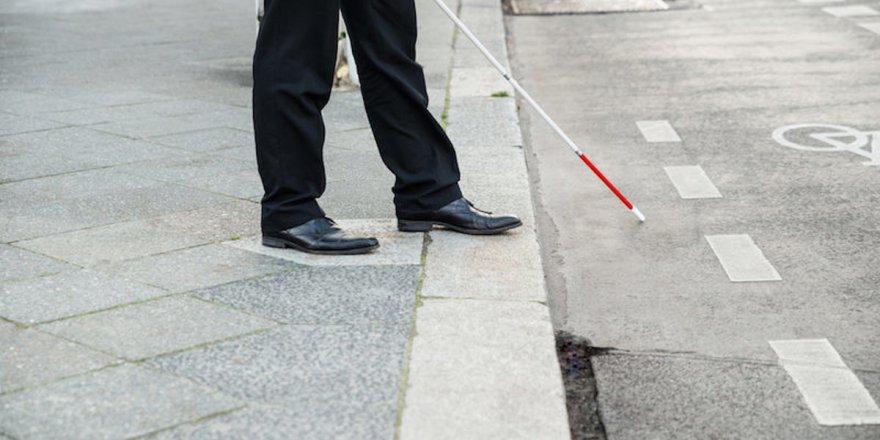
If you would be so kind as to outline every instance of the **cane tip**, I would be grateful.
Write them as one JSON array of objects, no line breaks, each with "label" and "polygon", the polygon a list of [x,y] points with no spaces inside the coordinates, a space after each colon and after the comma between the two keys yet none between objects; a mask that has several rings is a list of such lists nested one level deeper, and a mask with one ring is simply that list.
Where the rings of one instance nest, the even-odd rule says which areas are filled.
[{"label": "cane tip", "polygon": [[631,210],[632,213],[638,218],[639,222],[644,222],[646,219],[644,215],[642,213],[637,207],[633,206]]}]

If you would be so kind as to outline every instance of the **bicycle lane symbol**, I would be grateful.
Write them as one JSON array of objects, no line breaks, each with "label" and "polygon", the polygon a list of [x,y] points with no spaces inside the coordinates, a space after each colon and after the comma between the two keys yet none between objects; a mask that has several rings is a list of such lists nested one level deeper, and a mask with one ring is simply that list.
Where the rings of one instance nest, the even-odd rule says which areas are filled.
[{"label": "bicycle lane symbol", "polygon": [[[777,128],[772,135],[773,139],[779,144],[787,147],[804,151],[821,152],[848,152],[870,159],[863,165],[872,166],[880,166],[880,131],[861,131],[850,127],[828,124],[797,124]],[[804,135],[813,140],[809,145],[793,141],[788,138],[798,135],[797,139],[805,139]]]}]

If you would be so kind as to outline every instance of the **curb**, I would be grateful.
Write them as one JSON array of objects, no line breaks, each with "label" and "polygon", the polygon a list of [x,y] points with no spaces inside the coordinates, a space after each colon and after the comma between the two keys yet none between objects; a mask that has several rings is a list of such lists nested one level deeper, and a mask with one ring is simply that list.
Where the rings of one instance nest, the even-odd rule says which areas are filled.
[{"label": "curb", "polygon": [[[463,177],[461,187],[477,205],[522,216],[524,226],[505,236],[475,237],[440,231],[431,232],[426,247],[423,278],[412,336],[398,437],[402,439],[516,439],[570,439],[563,386],[555,349],[555,339],[549,312],[531,195],[515,98],[511,89],[466,38],[455,38],[446,116],[447,132],[457,147]],[[501,3],[497,0],[461,0],[459,14],[494,55],[507,64],[508,60]]]}]

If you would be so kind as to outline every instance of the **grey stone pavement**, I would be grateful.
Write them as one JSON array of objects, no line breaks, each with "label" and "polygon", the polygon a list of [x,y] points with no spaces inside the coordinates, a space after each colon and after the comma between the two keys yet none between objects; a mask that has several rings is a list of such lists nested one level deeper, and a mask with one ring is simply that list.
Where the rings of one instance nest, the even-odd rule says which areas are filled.
[{"label": "grey stone pavement", "polygon": [[[335,91],[326,112],[328,191],[321,201],[329,215],[351,230],[378,235],[382,250],[366,257],[324,258],[263,248],[257,242],[260,186],[254,159],[250,102],[250,63],[255,31],[252,2],[227,0],[11,0],[0,5],[0,438],[357,438],[567,438],[568,428],[514,98],[489,96],[507,88],[430,1],[418,0],[420,19],[419,57],[427,73],[434,114],[445,122],[460,154],[466,193],[480,206],[521,215],[527,226],[502,237],[476,238],[447,233],[405,234],[395,231],[390,188],[394,179],[381,163],[357,91]],[[498,55],[507,53],[500,3],[487,0],[465,0],[454,4]]]},{"label": "grey stone pavement", "polygon": [[[521,111],[535,186],[539,229],[555,325],[610,350],[593,358],[600,413],[609,439],[878,439],[880,425],[820,426],[768,341],[823,338],[829,341],[876,402],[880,402],[880,310],[877,263],[880,256],[880,169],[854,153],[802,151],[782,146],[771,136],[777,128],[793,124],[837,124],[869,133],[880,130],[880,17],[872,14],[836,18],[823,7],[880,7],[878,1],[700,0],[701,8],[678,4],[669,11],[625,14],[507,17],[512,63],[521,81],[648,218],[640,225],[527,107]],[[717,234],[749,234],[783,280],[731,283],[704,236]],[[685,201],[665,173],[663,167],[700,165],[723,197]],[[682,139],[678,142],[648,142],[636,122],[666,120]]]}]

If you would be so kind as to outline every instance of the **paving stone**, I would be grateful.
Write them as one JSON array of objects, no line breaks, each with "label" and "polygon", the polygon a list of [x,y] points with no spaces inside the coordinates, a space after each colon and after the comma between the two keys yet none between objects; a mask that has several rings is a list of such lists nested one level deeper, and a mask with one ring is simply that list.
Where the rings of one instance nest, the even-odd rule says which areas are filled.
[{"label": "paving stone", "polygon": [[89,127],[99,131],[137,138],[145,138],[154,137],[178,133],[216,128],[221,126],[219,122],[215,122],[195,115],[187,115],[183,116],[159,116],[129,121],[121,121],[98,124]]},{"label": "paving stone", "polygon": [[[189,210],[231,201],[228,197],[174,184],[159,184],[154,186],[100,194],[93,194],[52,203],[29,206],[22,206],[12,210],[4,208],[0,213],[0,241],[10,241],[26,239],[129,220],[155,217],[179,211]],[[57,219],[64,219],[63,223]]]},{"label": "paving stone", "polygon": [[231,128],[214,128],[208,129],[157,137],[151,139],[155,142],[165,145],[184,149],[192,151],[201,152],[246,145],[253,149],[254,139],[253,133]]},{"label": "paving stone", "polygon": [[130,360],[138,360],[271,327],[273,322],[188,297],[177,297],[164,298],[47,324],[39,329]]},{"label": "paving stone", "polygon": [[4,159],[0,164],[0,182],[66,173],[119,164],[183,155],[180,150],[78,127],[67,127],[58,129],[18,134],[0,138],[0,146],[5,150]]},{"label": "paving stone", "polygon": [[52,204],[94,196],[108,196],[116,192],[128,191],[162,185],[154,180],[124,174],[110,169],[96,169],[91,170],[8,183],[0,185],[0,213],[6,210],[18,210],[41,205]]},{"label": "paving stone", "polygon": [[418,266],[356,267],[303,267],[279,274],[224,285],[195,292],[198,296],[246,310],[265,317],[291,324],[359,324],[384,322],[401,324],[411,320],[420,270]]},{"label": "paving stone", "polygon": [[125,277],[161,287],[176,292],[188,291],[253,277],[267,273],[281,271],[293,266],[294,263],[217,244],[181,250],[124,262],[101,266],[102,270],[118,273]]},{"label": "paving stone", "polygon": [[430,232],[431,242],[428,248],[422,292],[423,297],[486,298],[498,299],[536,301],[546,301],[546,296],[538,244],[534,231],[522,227],[498,236],[471,236],[445,231]]},{"label": "paving stone", "polygon": [[364,266],[387,265],[420,265],[424,234],[399,232],[396,228],[396,220],[382,219],[348,219],[338,221],[339,226],[351,234],[357,236],[374,236],[380,241],[380,248],[366,255],[332,256],[309,254],[288,249],[281,249],[264,246],[261,241],[261,235],[225,242],[226,245],[275,258],[291,261],[304,265],[321,266]]},{"label": "paving stone", "polygon": [[31,329],[18,329],[15,325],[0,321],[0,365],[4,366],[0,379],[0,394],[13,390],[29,387],[55,379],[74,375],[106,366],[118,362],[115,358],[92,350],[75,343],[68,341]]},{"label": "paving stone", "polygon": [[145,221],[132,221],[65,233],[19,242],[15,245],[82,266],[92,266],[97,264],[121,261],[198,245],[206,243],[205,240],[177,232],[159,228]]},{"label": "paving stone", "polygon": [[71,90],[70,89],[64,90],[63,97],[68,100],[80,102],[91,105],[98,106],[121,106],[148,102],[172,100],[173,97],[148,92],[140,90],[132,89],[130,87],[113,90],[105,86],[104,87],[88,89],[84,86]]},{"label": "paving stone", "polygon": [[193,180],[205,178],[218,178],[223,175],[249,169],[255,176],[258,172],[248,164],[239,161],[216,156],[190,154],[186,156],[124,165],[114,168],[115,171],[167,182],[178,182],[188,184]]},{"label": "paving stone", "polygon": [[318,202],[331,218],[363,219],[378,218],[393,218],[395,214],[392,190],[393,178],[385,176],[378,179],[336,180],[328,181],[327,189]]},{"label": "paving stone", "polygon": [[30,324],[52,320],[107,308],[127,303],[148,299],[166,294],[161,290],[90,270],[80,270],[32,280],[16,282],[0,285],[0,316],[17,322]]},{"label": "paving stone", "polygon": [[346,439],[360,440],[365,439],[388,439],[393,437],[394,425],[385,416],[376,417],[378,410],[374,409],[365,410],[353,408],[340,409],[327,405],[304,412],[297,408],[287,408],[282,406],[252,405],[227,415],[220,416],[201,423],[184,425],[146,438],[153,440],[177,439],[182,438],[197,440],[244,438],[256,440],[287,440],[294,438],[303,440]]},{"label": "paving stone", "polygon": [[413,341],[404,414],[400,428],[400,439],[498,438],[551,439],[570,439],[563,389],[554,345],[548,342],[554,337],[548,309],[542,304],[504,301],[443,300],[427,300],[417,309],[416,336]]},{"label": "paving stone", "polygon": [[25,92],[14,90],[0,90],[0,110],[19,115],[28,115],[39,114],[54,111],[66,110],[87,107],[87,105],[70,100],[34,93]]},{"label": "paving stone", "polygon": [[244,145],[235,147],[218,149],[210,152],[211,154],[241,161],[256,165],[256,153],[254,145]]},{"label": "paving stone", "polygon": [[[170,373],[188,378],[250,402],[283,406],[313,423],[299,428],[295,433],[313,427],[321,431],[362,433],[372,426],[383,427],[386,439],[392,435],[397,411],[397,394],[409,325],[392,326],[289,326],[261,334],[150,360],[149,364]],[[348,418],[343,415],[359,413],[358,418]],[[365,427],[364,417],[375,420]],[[366,433],[359,438],[375,438]]]},{"label": "paving stone", "polygon": [[0,396],[0,430],[16,438],[39,439],[58,439],[127,438],[145,434],[167,427],[237,408],[242,404],[221,394],[182,379],[132,365],[124,365],[60,381],[42,387]]},{"label": "paving stone", "polygon": [[145,220],[149,223],[161,228],[174,230],[210,241],[222,241],[238,239],[256,234],[260,231],[260,221],[261,209],[259,204],[251,201],[236,200],[232,202],[189,211],[177,212],[161,217]]},{"label": "paving stone", "polygon": [[252,164],[242,162],[238,162],[247,167],[241,171],[235,171],[207,176],[199,177],[184,182],[188,186],[243,199],[247,199],[258,196],[261,197],[264,193],[263,187],[259,174]]},{"label": "paving stone", "polygon": [[23,117],[4,113],[0,113],[0,136],[26,132],[43,130],[60,127],[64,125],[59,123],[31,117]]},{"label": "paving stone", "polygon": [[449,108],[447,132],[449,136],[456,145],[462,148],[469,147],[473,148],[514,146],[523,144],[522,135],[519,129],[517,112],[515,100],[486,97],[464,97],[452,101]]},{"label": "paving stone", "polygon": [[42,276],[75,269],[75,267],[60,261],[30,252],[26,250],[4,244],[0,244],[0,283],[17,280]]}]

